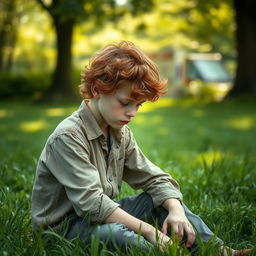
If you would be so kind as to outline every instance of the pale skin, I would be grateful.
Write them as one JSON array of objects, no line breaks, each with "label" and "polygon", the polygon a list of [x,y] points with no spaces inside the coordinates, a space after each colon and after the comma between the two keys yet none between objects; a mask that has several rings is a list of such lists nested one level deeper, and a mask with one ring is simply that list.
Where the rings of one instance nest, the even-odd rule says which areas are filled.
[{"label": "pale skin", "polygon": [[[184,233],[187,232],[187,238],[186,247],[190,247],[193,243],[195,239],[195,232],[191,224],[186,217],[182,206],[179,200],[175,198],[168,198],[163,204],[163,206],[169,213],[163,224],[161,232],[153,226],[140,220],[129,214],[120,208],[115,209],[110,216],[104,220],[105,223],[120,223],[125,225],[128,229],[140,234],[145,237],[148,241],[154,245],[158,245],[162,248],[171,243],[171,239],[167,234],[167,229],[171,228],[176,238],[180,241],[182,238]],[[102,95],[94,86],[92,89],[93,98],[88,103],[89,107],[106,137],[107,135],[108,125],[116,129],[120,128],[128,122],[132,121],[141,105],[145,100],[138,101],[131,99],[131,86],[128,82],[124,83],[112,94]],[[155,238],[158,237],[158,242]]]}]

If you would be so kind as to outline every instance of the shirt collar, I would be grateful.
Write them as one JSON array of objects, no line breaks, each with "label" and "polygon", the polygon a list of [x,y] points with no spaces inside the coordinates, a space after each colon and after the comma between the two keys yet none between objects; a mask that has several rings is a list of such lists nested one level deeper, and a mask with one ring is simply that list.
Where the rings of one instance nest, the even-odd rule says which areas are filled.
[{"label": "shirt collar", "polygon": [[[90,100],[83,100],[78,110],[79,115],[86,129],[87,137],[90,140],[92,140],[97,138],[103,135],[103,132],[99,126],[93,114],[89,108],[87,104],[87,102]],[[122,133],[123,135],[122,129],[113,129],[111,126],[110,130],[110,134],[115,136],[118,141],[121,141]]]}]

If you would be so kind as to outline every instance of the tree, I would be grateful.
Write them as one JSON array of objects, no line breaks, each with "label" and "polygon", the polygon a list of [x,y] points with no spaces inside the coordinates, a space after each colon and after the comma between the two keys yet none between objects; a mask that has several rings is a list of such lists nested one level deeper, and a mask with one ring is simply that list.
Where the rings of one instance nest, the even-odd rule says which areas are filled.
[{"label": "tree", "polygon": [[56,36],[56,40],[57,56],[55,69],[53,75],[52,81],[46,96],[49,100],[58,98],[67,97],[74,97],[74,93],[72,89],[72,57],[71,48],[72,42],[73,28],[78,19],[82,15],[81,11],[83,8],[82,1],[72,1],[67,0],[63,1],[59,0],[54,0],[49,4],[48,4],[42,0],[37,0],[41,5],[50,15],[52,19],[55,30]]},{"label": "tree", "polygon": [[52,18],[56,34],[56,41],[57,55],[56,66],[53,74],[53,78],[47,94],[47,98],[50,99],[70,98],[76,95],[72,89],[72,54],[71,50],[73,30],[75,25],[82,20],[94,19],[97,25],[103,25],[105,20],[118,20],[125,12],[129,11],[136,15],[137,14],[142,11],[147,11],[153,5],[151,0],[138,1],[134,0],[128,0],[122,5],[118,4],[118,1],[114,0],[54,0],[50,1],[38,0],[37,1],[49,14]]},{"label": "tree", "polygon": [[[230,26],[224,24],[223,28],[228,34],[231,30],[227,28],[232,27],[234,22],[235,28],[235,32],[234,30],[236,45],[235,47],[236,51],[237,67],[233,89],[231,90],[230,95],[249,94],[256,95],[256,78],[255,74],[256,66],[256,47],[255,49],[256,41],[256,1],[252,0],[213,0],[209,1],[199,0],[194,0],[195,5],[197,10],[206,18],[208,14],[208,19],[205,20],[205,25],[210,31],[212,28],[212,22],[216,22],[216,18],[213,14],[213,10],[218,10],[221,4],[227,4],[234,12],[234,17],[227,17],[231,20],[229,22]],[[200,31],[206,34],[195,25],[195,30],[200,33]],[[214,30],[209,34],[212,38]],[[230,48],[232,49],[232,45]]]},{"label": "tree", "polygon": [[233,90],[231,91],[231,95],[237,95],[243,93],[248,93],[252,94],[256,96],[256,47],[255,49],[256,43],[256,1],[252,0],[234,0],[234,7],[236,14],[235,18],[237,27],[236,31],[237,51],[237,68],[235,81]]},{"label": "tree", "polygon": [[13,56],[13,52],[16,41],[17,29],[19,17],[16,6],[16,0],[4,0],[0,2],[0,71],[7,71],[7,72],[11,70]]}]

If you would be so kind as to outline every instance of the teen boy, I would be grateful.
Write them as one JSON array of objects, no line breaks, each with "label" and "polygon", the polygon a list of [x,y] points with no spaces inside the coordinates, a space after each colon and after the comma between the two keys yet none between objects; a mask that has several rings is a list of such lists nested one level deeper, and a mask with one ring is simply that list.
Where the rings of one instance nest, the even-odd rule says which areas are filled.
[{"label": "teen boy", "polygon": [[[200,218],[189,211],[182,202],[182,196],[177,183],[174,179],[148,160],[137,145],[132,133],[127,124],[132,121],[141,105],[146,101],[156,101],[166,90],[166,82],[161,80],[156,65],[141,51],[132,43],[124,41],[116,45],[109,45],[95,55],[90,64],[82,74],[82,83],[80,91],[84,99],[79,109],[59,124],[46,143],[38,162],[32,197],[32,223],[35,230],[43,228],[59,226],[67,218],[68,226],[65,236],[69,239],[79,236],[85,243],[89,244],[93,235],[98,236],[100,240],[106,243],[109,249],[121,248],[125,252],[132,246],[137,246],[144,250],[148,250],[149,245],[159,245],[163,247],[171,242],[169,235],[170,229],[178,240],[184,240],[187,248],[192,251],[196,251],[197,247],[196,233],[205,243],[214,235]],[[144,193],[117,201],[113,200],[119,195],[122,180],[126,181],[133,189],[144,189]],[[153,220],[157,220],[162,230],[158,230],[154,227]],[[216,238],[217,242],[222,243],[220,239]]]}]

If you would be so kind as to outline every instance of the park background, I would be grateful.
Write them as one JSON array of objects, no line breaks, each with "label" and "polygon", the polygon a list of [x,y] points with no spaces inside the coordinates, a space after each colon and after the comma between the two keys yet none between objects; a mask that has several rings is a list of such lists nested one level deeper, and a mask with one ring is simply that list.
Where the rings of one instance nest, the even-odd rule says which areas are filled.
[{"label": "park background", "polygon": [[[156,103],[148,103],[144,104],[131,126],[138,143],[144,152],[151,160],[173,176],[180,183],[185,203],[196,213],[202,216],[211,229],[229,245],[238,248],[255,247],[256,229],[256,80],[256,5],[255,1],[185,0],[176,1],[168,0],[97,0],[93,1],[79,0],[32,0],[28,1],[14,0],[1,0],[0,5],[0,174],[0,255],[96,255],[104,254],[99,249],[97,241],[85,253],[78,241],[67,242],[52,231],[48,234],[53,242],[49,245],[32,233],[30,220],[31,192],[37,160],[47,138],[59,122],[76,109],[80,103],[78,88],[80,81],[80,74],[92,54],[108,43],[129,40],[140,46],[145,52],[156,52],[168,48],[182,48],[189,52],[220,52],[233,79],[233,88],[222,102],[213,102],[210,97],[188,97],[178,98],[164,97]],[[200,255],[213,255],[214,246],[204,245]],[[121,196],[137,193],[124,184]],[[171,247],[168,255],[178,255],[187,254]],[[138,255],[144,252],[130,252]]]}]

